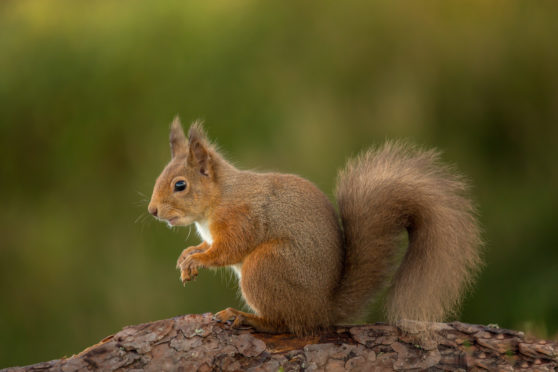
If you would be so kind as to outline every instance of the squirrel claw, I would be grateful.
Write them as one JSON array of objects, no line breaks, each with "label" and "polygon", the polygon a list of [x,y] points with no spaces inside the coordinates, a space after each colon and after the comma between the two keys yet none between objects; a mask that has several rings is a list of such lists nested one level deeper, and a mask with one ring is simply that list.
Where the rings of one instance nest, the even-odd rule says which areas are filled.
[{"label": "squirrel claw", "polygon": [[195,270],[195,271],[188,268],[189,269],[183,270],[185,269],[181,269],[181,278],[180,278],[184,286],[186,283],[187,282],[193,280],[198,274],[197,270]]},{"label": "squirrel claw", "polygon": [[180,274],[180,281],[181,281],[183,286],[185,287],[186,286],[186,282],[188,282],[190,281],[190,277],[187,275],[185,271],[182,271]]}]

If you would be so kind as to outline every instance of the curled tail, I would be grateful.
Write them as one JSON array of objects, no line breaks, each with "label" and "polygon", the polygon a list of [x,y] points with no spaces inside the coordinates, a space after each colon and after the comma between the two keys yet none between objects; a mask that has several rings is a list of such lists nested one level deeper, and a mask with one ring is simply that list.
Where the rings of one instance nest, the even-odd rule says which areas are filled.
[{"label": "curled tail", "polygon": [[[389,322],[405,319],[428,321],[440,321],[456,309],[464,292],[481,266],[480,252],[481,240],[473,205],[466,195],[468,187],[463,178],[453,173],[451,168],[440,163],[438,154],[435,150],[424,151],[400,142],[389,142],[379,148],[370,150],[351,160],[339,174],[336,193],[345,236],[346,251],[343,278],[337,293],[336,304],[338,321],[350,319],[362,311],[369,300],[388,284],[386,309]],[[393,272],[401,234],[406,229],[408,233],[408,248],[390,283],[386,283]]]}]

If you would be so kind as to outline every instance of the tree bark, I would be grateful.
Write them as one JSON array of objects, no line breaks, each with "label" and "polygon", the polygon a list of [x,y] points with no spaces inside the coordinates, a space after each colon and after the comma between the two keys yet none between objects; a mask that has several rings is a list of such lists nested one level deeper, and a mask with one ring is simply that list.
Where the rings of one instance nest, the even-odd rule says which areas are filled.
[{"label": "tree bark", "polygon": [[407,323],[403,328],[379,323],[372,325],[340,326],[330,331],[302,338],[286,334],[275,335],[256,333],[249,329],[231,329],[230,325],[214,322],[211,314],[187,315],[128,327],[71,357],[23,367],[7,368],[8,372],[33,371],[87,371],[92,370],[123,371],[127,370],[166,371],[321,371],[426,370],[496,370],[501,371],[524,370],[553,371],[558,367],[558,343],[526,338],[522,332],[502,329],[496,327],[458,323],[428,323],[426,332],[416,331],[421,327],[425,327],[425,323]]}]

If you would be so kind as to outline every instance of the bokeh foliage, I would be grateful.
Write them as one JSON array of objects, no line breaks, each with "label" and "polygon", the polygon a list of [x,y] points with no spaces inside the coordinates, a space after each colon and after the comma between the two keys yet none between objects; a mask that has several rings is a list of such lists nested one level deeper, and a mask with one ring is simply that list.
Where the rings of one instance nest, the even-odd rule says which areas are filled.
[{"label": "bokeh foliage", "polygon": [[145,215],[153,182],[168,159],[167,130],[172,117],[178,112],[186,123],[197,118],[205,119],[208,132],[240,167],[299,173],[331,194],[336,173],[348,156],[387,138],[407,138],[417,143],[442,149],[446,160],[455,163],[472,180],[486,239],[486,268],[464,305],[460,320],[530,330],[549,338],[558,331],[558,252],[556,238],[558,199],[558,27],[556,2],[497,1],[357,2],[158,1],[17,1],[0,2],[0,298],[0,366],[28,364],[72,354],[127,325],[194,312],[214,312],[228,306],[241,306],[231,274],[203,272],[197,281],[181,287],[173,264],[181,250],[199,239],[186,228],[173,231]]}]

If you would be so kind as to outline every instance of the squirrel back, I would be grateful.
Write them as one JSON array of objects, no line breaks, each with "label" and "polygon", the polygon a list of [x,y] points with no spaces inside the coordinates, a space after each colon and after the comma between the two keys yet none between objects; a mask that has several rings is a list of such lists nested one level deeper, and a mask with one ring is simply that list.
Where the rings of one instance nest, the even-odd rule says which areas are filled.
[{"label": "squirrel back", "polygon": [[[479,254],[480,236],[472,203],[466,196],[467,183],[441,162],[436,151],[424,151],[401,142],[388,142],[353,159],[339,174],[336,193],[341,221],[329,199],[312,183],[298,176],[275,173],[260,173],[238,170],[223,158],[207,138],[200,123],[194,123],[186,138],[179,121],[174,119],[170,136],[172,159],[157,180],[148,209],[157,218],[175,226],[195,223],[205,242],[184,250],[176,263],[184,283],[197,276],[197,268],[231,266],[238,274],[242,296],[255,314],[228,308],[215,315],[220,320],[236,319],[234,325],[249,325],[261,331],[272,332],[288,331],[303,334],[353,319],[362,312],[369,301],[388,287],[386,312],[389,322],[403,320],[441,320],[456,309],[464,292],[481,265]],[[401,234],[406,231],[408,235],[408,247],[400,264],[396,269]]]}]

